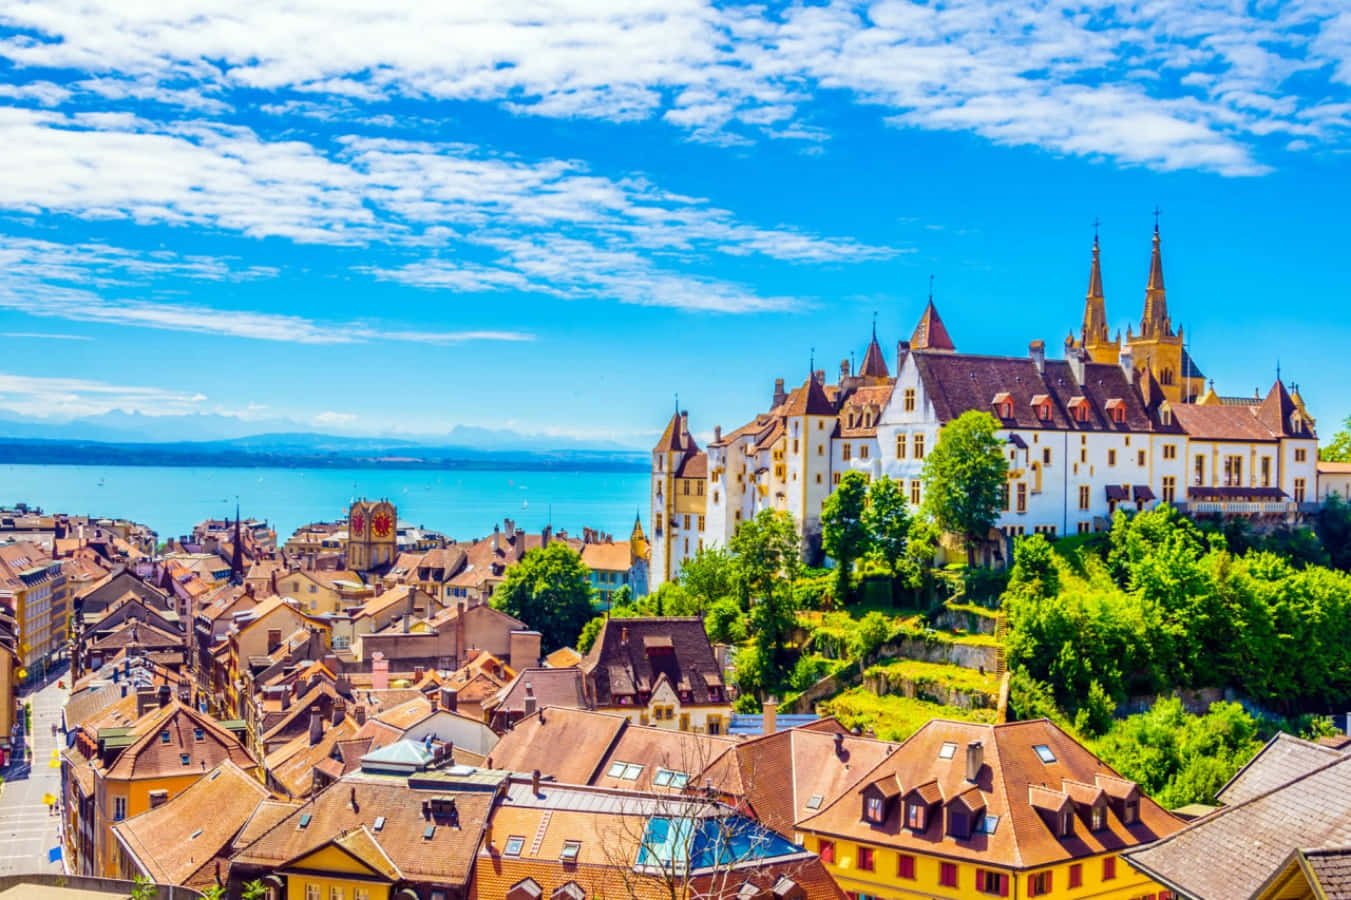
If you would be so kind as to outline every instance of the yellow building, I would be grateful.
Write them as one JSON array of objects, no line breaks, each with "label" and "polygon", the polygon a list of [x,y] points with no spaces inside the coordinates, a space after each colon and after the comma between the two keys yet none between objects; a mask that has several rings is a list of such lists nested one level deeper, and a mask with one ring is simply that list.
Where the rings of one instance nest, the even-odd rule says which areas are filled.
[{"label": "yellow building", "polygon": [[169,801],[227,759],[244,770],[256,770],[257,763],[236,736],[216,721],[173,698],[170,685],[142,688],[136,695],[114,705],[79,727],[72,747],[65,753],[66,783],[80,787],[74,803],[67,803],[67,833],[85,833],[89,843],[71,864],[76,873],[116,878],[120,865],[113,825]]},{"label": "yellow building", "polygon": [[688,412],[677,412],[668,424],[653,452],[651,583],[655,585],[674,580],[683,561],[693,556],[701,546],[707,506],[706,488],[708,472],[708,455],[702,451],[688,431]]},{"label": "yellow building", "polygon": [[17,627],[18,653],[25,666],[36,674],[53,654],[65,648],[68,637],[68,605],[65,576],[60,561],[50,558],[41,547],[26,541],[0,546],[0,604],[12,609]]},{"label": "yellow building", "polygon": [[813,802],[821,811],[798,822],[799,842],[817,853],[843,889],[858,898],[966,898],[979,896],[1131,898],[1158,893],[1158,886],[1134,870],[1120,856],[1121,851],[1148,843],[1182,828],[1182,823],[1141,793],[1137,785],[1122,778],[1047,719],[990,726],[933,719],[882,762],[861,777],[856,788],[835,797],[798,799],[807,811]]}]

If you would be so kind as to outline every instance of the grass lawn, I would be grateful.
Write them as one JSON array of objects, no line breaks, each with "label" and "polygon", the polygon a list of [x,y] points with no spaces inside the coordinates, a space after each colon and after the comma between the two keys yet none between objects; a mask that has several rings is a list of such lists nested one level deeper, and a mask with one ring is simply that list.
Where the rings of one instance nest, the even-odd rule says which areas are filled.
[{"label": "grass lawn", "polygon": [[884,675],[893,683],[903,679],[919,684],[938,684],[968,693],[982,693],[993,696],[997,695],[1000,681],[992,674],[982,675],[979,671],[949,664],[933,663],[907,659],[892,659],[870,667],[865,671],[868,676]]},{"label": "grass lawn", "polygon": [[865,730],[872,726],[878,738],[885,740],[902,740],[912,734],[932,718],[940,718],[989,723],[994,723],[997,714],[994,709],[968,710],[892,695],[880,697],[856,687],[821,704],[819,708],[823,715],[834,715],[847,727]]}]

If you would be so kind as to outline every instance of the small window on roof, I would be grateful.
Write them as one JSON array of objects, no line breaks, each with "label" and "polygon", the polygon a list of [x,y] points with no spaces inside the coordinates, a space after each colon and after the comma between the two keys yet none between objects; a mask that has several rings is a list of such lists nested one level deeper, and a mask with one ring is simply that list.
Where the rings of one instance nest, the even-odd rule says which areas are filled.
[{"label": "small window on roof", "polygon": [[170,733],[168,730],[160,731],[160,743],[166,744],[170,742]]},{"label": "small window on roof", "polygon": [[579,856],[581,841],[571,840],[564,843],[560,856],[560,860],[564,862],[576,862]]},{"label": "small window on roof", "polygon": [[954,758],[957,747],[956,742],[944,742],[941,746],[938,756],[941,759],[950,759]]},{"label": "small window on roof", "polygon": [[657,786],[669,786],[671,782],[672,776],[676,773],[663,769],[659,769],[653,780],[653,784]]},{"label": "small window on roof", "polygon": [[1033,748],[1043,763],[1053,763],[1058,760],[1048,745],[1041,744],[1033,746]]},{"label": "small window on roof", "polygon": [[423,836],[423,840],[429,840],[434,836],[436,828],[436,824],[430,824],[424,829]]},{"label": "small window on roof", "polygon": [[308,813],[301,815],[297,826],[302,829],[307,828],[312,819],[312,815]]},{"label": "small window on roof", "polygon": [[815,810],[820,808],[823,802],[823,795],[812,795],[806,803],[806,808]]},{"label": "small window on roof", "polygon": [[194,728],[194,740],[197,742],[204,742],[204,729],[200,727]]},{"label": "small window on roof", "polygon": [[503,853],[507,856],[519,856],[524,846],[524,837],[520,836],[510,836],[507,841]]},{"label": "small window on roof", "polygon": [[190,835],[190,840],[195,840],[203,834],[203,829],[198,829]]},{"label": "small window on roof", "polygon": [[189,754],[180,754],[180,760],[181,764],[185,766],[190,764],[190,758]]},{"label": "small window on roof", "polygon": [[677,788],[684,788],[688,783],[689,777],[687,774],[677,772],[672,774],[671,786]]},{"label": "small window on roof", "polygon": [[644,766],[639,764],[627,764],[621,777],[623,780],[636,780],[643,770]]},{"label": "small window on roof", "polygon": [[1000,817],[996,815],[984,815],[976,824],[976,833],[993,834],[996,832]]},{"label": "small window on roof", "polygon": [[607,772],[607,777],[617,778],[622,777],[627,764],[623,762],[614,762]]},{"label": "small window on roof", "polygon": [[373,830],[377,832],[382,831],[386,821],[385,816],[378,816],[373,825]]}]

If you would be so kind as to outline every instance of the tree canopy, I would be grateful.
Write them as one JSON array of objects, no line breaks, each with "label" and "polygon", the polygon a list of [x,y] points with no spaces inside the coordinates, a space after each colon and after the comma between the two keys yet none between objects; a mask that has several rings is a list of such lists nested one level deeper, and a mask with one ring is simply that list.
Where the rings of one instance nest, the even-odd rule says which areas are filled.
[{"label": "tree canopy", "polygon": [[840,603],[848,603],[851,591],[851,574],[855,562],[867,552],[870,542],[870,533],[865,520],[869,491],[868,478],[861,472],[851,470],[844,473],[839,483],[823,504],[821,516],[823,550],[836,562],[836,596]]},{"label": "tree canopy", "polygon": [[900,482],[884,475],[872,483],[868,488],[867,506],[864,512],[864,522],[869,538],[869,554],[881,562],[891,576],[895,577],[906,555],[910,538],[912,521],[908,500]]},{"label": "tree canopy", "polygon": [[528,551],[518,564],[507,569],[505,580],[497,587],[491,602],[493,607],[515,617],[541,633],[543,649],[547,652],[569,645],[592,615],[591,594],[587,570],[578,553],[561,542],[553,542],[542,548]]},{"label": "tree canopy", "polygon": [[791,632],[795,624],[795,605],[792,587],[800,568],[800,542],[792,518],[787,512],[763,509],[755,518],[742,523],[730,542],[730,549],[737,558],[738,584],[739,592],[749,612],[751,639],[761,670],[769,676],[761,679],[761,689],[775,689],[778,681],[788,670],[787,649]]},{"label": "tree canopy", "polygon": [[1320,450],[1319,456],[1321,460],[1337,462],[1351,462],[1351,415],[1343,421],[1343,428],[1333,436],[1330,442]]},{"label": "tree canopy", "polygon": [[970,410],[943,427],[936,445],[925,459],[921,477],[924,490],[924,507],[942,530],[961,536],[966,547],[969,564],[974,565],[974,553],[976,545],[985,539],[997,519],[1002,489],[1006,486],[1007,466],[1002,443],[997,436],[999,422],[988,412]]}]

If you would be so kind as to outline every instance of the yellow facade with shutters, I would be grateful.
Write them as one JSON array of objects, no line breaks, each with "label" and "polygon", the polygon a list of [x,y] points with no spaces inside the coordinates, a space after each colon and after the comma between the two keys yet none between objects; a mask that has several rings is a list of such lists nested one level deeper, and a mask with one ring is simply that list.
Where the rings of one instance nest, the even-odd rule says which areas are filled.
[{"label": "yellow facade with shutters", "polygon": [[[898,900],[905,898],[1045,897],[1051,900],[1144,900],[1169,900],[1169,892],[1132,868],[1116,853],[1087,857],[1038,869],[1018,870],[961,859],[899,851],[880,844],[861,844],[808,833],[798,835],[799,843],[819,855],[840,887],[857,899]],[[868,857],[860,851],[871,851],[870,870]]]},{"label": "yellow facade with shutters", "polygon": [[393,884],[389,879],[336,845],[328,844],[291,862],[282,870],[287,884],[287,897],[297,900],[389,900]]}]

